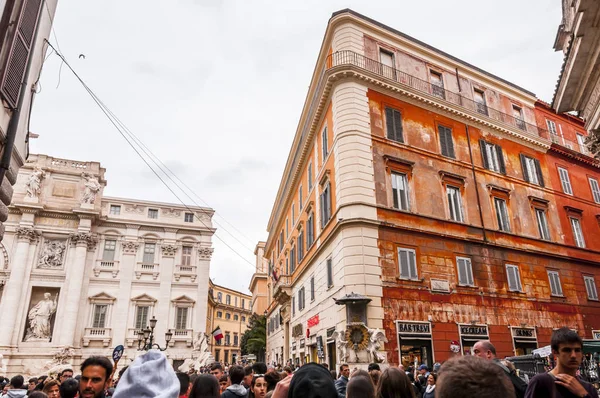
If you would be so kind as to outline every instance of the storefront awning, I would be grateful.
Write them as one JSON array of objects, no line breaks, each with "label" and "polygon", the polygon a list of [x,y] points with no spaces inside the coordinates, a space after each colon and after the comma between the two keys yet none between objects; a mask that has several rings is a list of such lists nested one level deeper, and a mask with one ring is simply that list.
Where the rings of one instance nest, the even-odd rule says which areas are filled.
[{"label": "storefront awning", "polygon": [[584,340],[583,343],[583,352],[586,353],[592,353],[599,352],[600,354],[600,340]]}]

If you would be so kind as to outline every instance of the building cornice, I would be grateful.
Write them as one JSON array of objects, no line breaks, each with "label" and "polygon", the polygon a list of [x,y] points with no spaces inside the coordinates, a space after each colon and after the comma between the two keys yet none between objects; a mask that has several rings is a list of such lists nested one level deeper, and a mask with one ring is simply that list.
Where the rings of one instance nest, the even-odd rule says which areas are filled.
[{"label": "building cornice", "polygon": [[600,160],[584,155],[579,152],[569,149],[558,144],[553,143],[548,150],[571,160],[574,160],[580,163],[600,169]]}]

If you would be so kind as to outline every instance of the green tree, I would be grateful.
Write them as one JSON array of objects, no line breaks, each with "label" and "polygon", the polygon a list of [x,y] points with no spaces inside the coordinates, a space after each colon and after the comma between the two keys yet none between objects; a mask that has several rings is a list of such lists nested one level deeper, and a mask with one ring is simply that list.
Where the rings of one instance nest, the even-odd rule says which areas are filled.
[{"label": "green tree", "polygon": [[242,355],[255,354],[258,361],[265,362],[266,338],[266,316],[254,314],[249,319],[248,328],[241,337],[241,341],[240,342]]}]

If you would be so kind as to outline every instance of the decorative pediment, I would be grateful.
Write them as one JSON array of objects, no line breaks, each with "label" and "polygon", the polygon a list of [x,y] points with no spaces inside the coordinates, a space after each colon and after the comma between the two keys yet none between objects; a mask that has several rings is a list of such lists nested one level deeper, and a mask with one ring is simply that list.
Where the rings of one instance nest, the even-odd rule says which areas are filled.
[{"label": "decorative pediment", "polygon": [[117,299],[105,292],[102,292],[88,298],[90,302],[90,303],[99,304],[111,304]]},{"label": "decorative pediment", "polygon": [[183,295],[179,297],[172,300],[172,303],[177,307],[193,307],[195,304],[195,300],[185,295]]},{"label": "decorative pediment", "polygon": [[143,294],[138,296],[131,299],[134,303],[135,301],[136,305],[147,304],[153,304],[157,302],[157,299],[154,298],[146,294]]}]

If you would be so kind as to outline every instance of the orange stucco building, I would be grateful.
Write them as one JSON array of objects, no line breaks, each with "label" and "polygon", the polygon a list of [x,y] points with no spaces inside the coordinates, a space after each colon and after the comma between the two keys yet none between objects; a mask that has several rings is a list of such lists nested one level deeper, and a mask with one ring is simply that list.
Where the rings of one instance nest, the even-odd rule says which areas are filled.
[{"label": "orange stucco building", "polygon": [[[334,366],[344,361],[334,340],[335,332],[344,331],[348,324],[345,311],[331,300],[353,292],[368,296],[367,326],[384,330],[388,341],[383,348],[388,361],[393,364],[432,363],[469,352],[475,340],[491,338],[501,357],[529,352],[548,343],[552,329],[567,325],[589,339],[600,325],[596,280],[600,263],[600,243],[591,237],[600,235],[600,198],[595,202],[589,179],[600,180],[599,165],[578,144],[578,134],[585,135],[580,119],[554,113],[527,90],[348,9],[332,14],[268,227],[269,237],[265,246],[265,258],[270,259],[267,358],[274,362],[319,360]],[[569,169],[573,193],[564,194],[559,168]],[[370,359],[359,352],[357,366]],[[552,119],[558,127],[553,131],[545,119]]]}]

